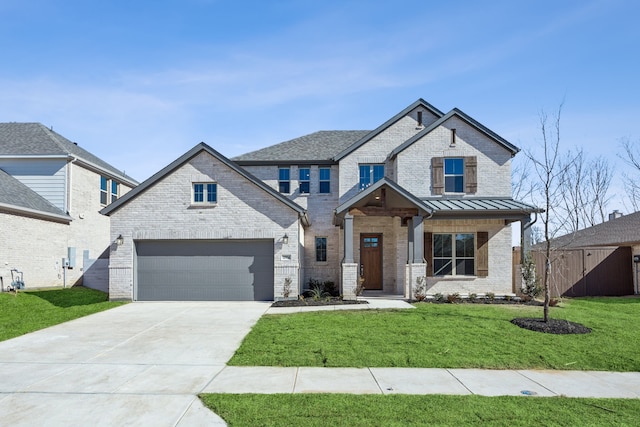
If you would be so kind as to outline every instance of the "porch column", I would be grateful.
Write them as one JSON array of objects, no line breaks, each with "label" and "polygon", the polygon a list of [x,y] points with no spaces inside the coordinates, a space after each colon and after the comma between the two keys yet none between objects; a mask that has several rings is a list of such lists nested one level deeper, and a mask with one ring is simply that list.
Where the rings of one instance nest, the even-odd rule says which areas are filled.
[{"label": "porch column", "polygon": [[342,290],[343,298],[349,300],[355,300],[357,297],[358,271],[358,266],[354,261],[353,234],[353,216],[347,213],[344,218],[343,224],[344,256],[342,264]]},{"label": "porch column", "polygon": [[343,232],[344,236],[344,263],[354,263],[353,235],[353,216],[350,214],[346,214],[344,218]]},{"label": "porch column", "polygon": [[408,244],[407,263],[411,263],[413,262],[414,254],[414,234],[413,221],[410,217],[407,221],[408,239]]},{"label": "porch column", "polygon": [[417,264],[424,263],[424,235],[423,216],[414,216],[412,221],[413,243],[413,259],[412,263]]}]

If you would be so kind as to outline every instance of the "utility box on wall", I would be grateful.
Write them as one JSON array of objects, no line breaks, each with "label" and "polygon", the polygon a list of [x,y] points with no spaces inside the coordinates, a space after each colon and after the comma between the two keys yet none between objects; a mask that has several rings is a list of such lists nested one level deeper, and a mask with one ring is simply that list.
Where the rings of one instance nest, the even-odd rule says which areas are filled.
[{"label": "utility box on wall", "polygon": [[68,247],[68,254],[67,259],[68,263],[67,267],[71,269],[75,268],[76,264],[76,248],[74,247]]}]

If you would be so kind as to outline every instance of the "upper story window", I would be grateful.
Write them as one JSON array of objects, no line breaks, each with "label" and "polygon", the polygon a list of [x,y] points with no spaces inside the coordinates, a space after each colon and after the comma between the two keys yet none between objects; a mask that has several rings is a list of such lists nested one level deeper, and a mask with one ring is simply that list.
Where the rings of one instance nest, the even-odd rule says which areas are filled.
[{"label": "upper story window", "polygon": [[289,194],[290,192],[290,169],[288,168],[279,168],[279,191],[280,193]]},{"label": "upper story window", "polygon": [[310,169],[308,168],[300,168],[299,171],[299,192],[302,194],[308,194],[310,191]]},{"label": "upper story window", "polygon": [[359,166],[359,189],[362,190],[366,188],[384,177],[384,165],[380,164],[366,164]]},{"label": "upper story window", "polygon": [[444,176],[445,192],[450,193],[460,193],[464,192],[464,158],[444,158]]},{"label": "upper story window", "polygon": [[217,204],[217,183],[193,183],[193,195],[192,202],[195,204]]},{"label": "upper story window", "polygon": [[119,195],[119,184],[117,181],[113,180],[111,182],[111,203],[112,203],[117,200],[117,199]]},{"label": "upper story window", "polygon": [[475,275],[475,246],[473,233],[455,233],[453,234],[433,234],[433,267],[435,276],[454,275]]},{"label": "upper story window", "polygon": [[331,169],[329,168],[320,168],[319,171],[319,193],[321,193],[325,194],[330,193],[331,182],[330,181]]},{"label": "upper story window", "polygon": [[101,205],[106,205],[108,202],[108,181],[107,177],[101,175],[100,180],[100,201]]}]

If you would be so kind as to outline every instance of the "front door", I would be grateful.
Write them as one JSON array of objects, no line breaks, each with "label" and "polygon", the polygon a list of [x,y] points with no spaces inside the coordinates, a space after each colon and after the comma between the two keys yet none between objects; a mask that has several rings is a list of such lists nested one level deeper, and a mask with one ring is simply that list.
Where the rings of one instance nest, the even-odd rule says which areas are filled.
[{"label": "front door", "polygon": [[364,284],[365,290],[383,290],[382,275],[382,234],[361,234],[360,239],[360,275],[365,279]]}]

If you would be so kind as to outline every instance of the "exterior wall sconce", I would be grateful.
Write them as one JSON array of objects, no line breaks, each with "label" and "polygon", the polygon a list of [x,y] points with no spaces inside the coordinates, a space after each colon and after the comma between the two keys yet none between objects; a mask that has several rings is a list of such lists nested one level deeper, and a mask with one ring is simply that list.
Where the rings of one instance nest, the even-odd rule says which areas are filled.
[{"label": "exterior wall sconce", "polygon": [[122,246],[124,243],[124,239],[122,235],[121,234],[116,238],[115,242],[117,246]]},{"label": "exterior wall sconce", "polygon": [[285,234],[282,239],[283,243],[283,244],[287,245],[289,241],[289,238],[287,234]]}]

